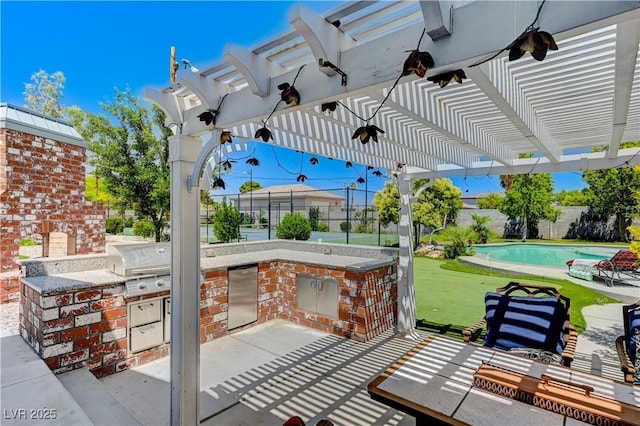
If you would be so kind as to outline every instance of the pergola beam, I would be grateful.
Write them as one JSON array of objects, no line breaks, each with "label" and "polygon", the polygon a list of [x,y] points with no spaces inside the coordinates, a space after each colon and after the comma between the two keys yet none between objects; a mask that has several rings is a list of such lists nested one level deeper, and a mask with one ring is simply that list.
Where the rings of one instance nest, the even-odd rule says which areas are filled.
[{"label": "pergola beam", "polygon": [[235,44],[229,43],[223,47],[223,57],[235,66],[240,71],[247,81],[253,95],[264,97],[270,95],[270,76],[276,74],[280,74],[286,71],[282,67]]},{"label": "pergola beam", "polygon": [[[413,119],[426,127],[439,133],[445,137],[461,144],[473,144],[475,152],[478,152],[504,164],[508,164],[509,160],[504,158],[506,152],[499,152],[499,147],[495,144],[489,142],[484,135],[478,133],[472,138],[462,127],[464,135],[457,134],[441,126],[437,123],[429,118],[423,117],[406,108],[399,103],[394,101],[392,96],[385,104],[400,112],[404,115]],[[457,148],[457,154],[458,158],[447,158],[446,161],[463,166],[471,166],[471,159],[467,153]],[[486,146],[490,146],[490,150],[484,150],[479,144]],[[419,94],[419,102],[426,102]],[[378,95],[377,99],[381,101],[382,97]],[[455,150],[455,147],[451,146],[451,151]],[[447,110],[445,113],[450,114]]]},{"label": "pergola beam", "polygon": [[513,165],[505,166],[492,161],[485,161],[476,163],[473,168],[455,168],[448,166],[444,166],[437,171],[425,172],[410,171],[406,174],[408,178],[414,179],[421,178],[437,178],[444,177],[448,178],[457,177],[488,176],[512,174],[548,173],[593,170],[617,168],[628,165],[640,165],[640,148],[621,149],[615,159],[609,158],[606,152],[599,152],[561,156],[558,163],[552,163],[545,157],[515,159]]},{"label": "pergola beam", "polygon": [[224,93],[228,92],[228,87],[214,80],[204,77],[197,72],[194,72],[189,69],[181,69],[177,71],[176,82],[190,89],[198,98],[202,104],[202,108],[207,109],[211,109],[215,106],[217,106],[217,102],[214,98],[216,93]]},{"label": "pergola beam", "polygon": [[[434,43],[428,37],[422,40],[421,50],[430,52],[435,59],[437,67],[444,66],[459,68],[469,65],[479,58],[502,49],[507,41],[515,38],[528,25],[536,13],[537,2],[500,2],[484,1],[470,4],[453,10],[457,31],[447,38]],[[347,88],[334,84],[317,84],[325,75],[316,67],[306,67],[302,72],[296,85],[304,103],[313,106],[332,98],[344,96],[344,92],[361,94],[374,87],[384,87],[396,79],[406,57],[406,50],[413,50],[422,30],[422,24],[416,24],[399,30],[385,37],[361,44],[341,52],[340,67],[350,75]],[[577,6],[573,1],[568,8],[561,2],[546,2],[543,17],[553,17],[545,22],[545,30],[555,34],[569,31],[593,21],[609,18],[614,22],[625,17],[616,15],[628,12],[638,15],[637,5],[632,2],[607,2],[605,7],[598,2],[586,1]],[[283,82],[291,82],[297,73],[297,69],[281,73],[270,73],[266,70],[259,73],[255,67],[253,74],[260,75],[264,86],[270,77],[269,91],[263,86],[259,96],[271,95],[265,98],[269,102],[258,102],[251,91],[243,90],[230,94],[219,117],[222,126],[231,127],[267,116],[277,101],[278,94],[272,88]],[[265,58],[254,60],[262,64],[261,70],[266,67]],[[486,31],[487,22],[491,25],[492,31]],[[243,67],[248,75],[248,64]],[[581,13],[575,13],[578,6]],[[406,80],[417,78],[408,76]]]},{"label": "pergola beam", "polygon": [[[290,23],[305,40],[309,46],[316,60],[316,63],[323,63],[327,61],[339,68],[340,66],[340,52],[355,46],[356,42],[345,34],[335,26],[325,20],[306,6],[300,4],[293,7],[290,12]],[[321,66],[320,70],[328,76],[336,75],[336,71],[332,68],[328,66]]]},{"label": "pergola beam", "polygon": [[426,29],[426,32],[433,41],[436,41],[451,35],[451,14],[453,2],[436,0],[431,0],[429,1],[421,1],[420,4]]},{"label": "pergola beam", "polygon": [[615,88],[613,106],[613,128],[611,140],[609,147],[609,157],[614,158],[617,156],[620,144],[627,124],[630,100],[637,60],[638,48],[640,41],[640,21],[623,22],[617,26],[616,47]]},{"label": "pergola beam", "polygon": [[[537,117],[535,112],[530,106],[524,94],[519,90],[516,83],[506,67],[499,62],[466,69],[466,74],[472,79],[476,86],[486,94],[506,118],[510,120],[513,124],[522,134],[526,138],[553,163],[557,162],[561,152],[560,148],[554,142],[541,121]],[[500,84],[496,85],[493,81],[500,78]],[[496,72],[495,67],[499,67],[501,72]]]}]

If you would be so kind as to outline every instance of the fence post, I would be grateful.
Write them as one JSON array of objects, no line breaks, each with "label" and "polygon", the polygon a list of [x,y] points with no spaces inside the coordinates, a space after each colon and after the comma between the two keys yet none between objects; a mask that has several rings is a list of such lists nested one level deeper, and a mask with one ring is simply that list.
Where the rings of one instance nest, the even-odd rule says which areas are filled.
[{"label": "fence post", "polygon": [[271,193],[269,190],[268,195],[268,240],[272,239],[271,238]]},{"label": "fence post", "polygon": [[378,217],[378,246],[381,246],[381,225]]},{"label": "fence post", "polygon": [[346,229],[346,243],[348,246],[349,242],[350,218],[350,189],[347,185],[346,192],[346,208],[347,206],[346,215],[346,224],[347,222]]},{"label": "fence post", "polygon": [[293,190],[291,190],[290,193],[290,213],[293,213],[294,209],[293,202]]}]

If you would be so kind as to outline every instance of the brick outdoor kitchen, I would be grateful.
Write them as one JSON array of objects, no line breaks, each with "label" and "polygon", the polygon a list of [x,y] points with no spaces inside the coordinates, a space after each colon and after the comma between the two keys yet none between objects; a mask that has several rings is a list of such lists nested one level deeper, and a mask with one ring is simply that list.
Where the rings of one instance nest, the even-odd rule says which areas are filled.
[{"label": "brick outdoor kitchen", "polygon": [[[0,216],[1,237],[0,302],[20,300],[20,334],[56,374],[83,367],[99,378],[169,355],[170,331],[167,318],[170,313],[170,291],[168,286],[142,294],[130,291],[130,280],[109,270],[105,245],[104,207],[86,200],[84,194],[86,147],[77,132],[66,123],[4,104],[0,108]],[[274,240],[257,242],[206,245],[201,248],[200,317],[200,342],[204,343],[245,328],[274,319],[285,319],[298,324],[361,341],[368,341],[395,324],[397,316],[397,279],[398,253],[396,249],[337,245],[309,242]],[[254,266],[256,287],[255,318],[234,326],[229,321],[232,267]],[[43,258],[18,261],[19,240],[40,234],[43,244]],[[305,289],[327,287],[330,300],[321,308],[300,297],[303,285]],[[160,278],[152,279],[164,286]]]}]

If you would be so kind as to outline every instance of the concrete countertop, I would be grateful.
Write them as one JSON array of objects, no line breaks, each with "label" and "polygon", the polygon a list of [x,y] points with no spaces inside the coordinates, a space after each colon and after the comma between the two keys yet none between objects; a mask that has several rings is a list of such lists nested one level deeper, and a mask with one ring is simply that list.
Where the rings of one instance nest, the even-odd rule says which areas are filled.
[{"label": "concrete countertop", "polygon": [[[281,261],[321,267],[335,268],[361,272],[381,267],[395,263],[396,259],[391,257],[381,258],[350,256],[342,254],[327,254],[315,252],[291,250],[278,248],[248,252],[216,255],[213,251],[204,250],[201,260],[201,270],[205,271],[266,262]],[[126,278],[115,274],[104,269],[95,269],[56,274],[23,277],[22,282],[44,295],[80,290],[97,286],[124,285]]]},{"label": "concrete countertop", "polygon": [[383,259],[340,255],[280,249],[271,250],[247,253],[226,255],[211,257],[205,257],[201,258],[201,268],[203,271],[225,267],[231,267],[257,263],[276,261],[282,261],[324,267],[344,269],[359,271],[364,271],[395,263],[395,259]]},{"label": "concrete countertop", "polygon": [[46,275],[22,278],[23,284],[27,285],[44,295],[63,292],[80,290],[86,288],[91,288],[97,286],[120,285],[124,285],[125,278],[104,270],[86,270],[88,271],[75,272],[53,275]]}]

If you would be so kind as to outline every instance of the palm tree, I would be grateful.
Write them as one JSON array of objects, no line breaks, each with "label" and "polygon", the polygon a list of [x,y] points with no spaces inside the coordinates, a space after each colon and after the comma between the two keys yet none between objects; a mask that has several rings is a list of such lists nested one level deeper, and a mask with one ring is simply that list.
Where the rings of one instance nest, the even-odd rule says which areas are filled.
[{"label": "palm tree", "polygon": [[475,222],[470,226],[475,234],[475,242],[478,243],[485,244],[489,239],[493,237],[493,232],[489,229],[487,225],[491,220],[491,218],[487,216],[483,216],[473,213],[472,218]]},{"label": "palm tree", "polygon": [[441,234],[443,238],[450,243],[445,245],[445,253],[448,258],[456,258],[459,256],[463,256],[472,254],[472,248],[473,240],[475,235],[471,227],[453,226],[449,226]]}]

